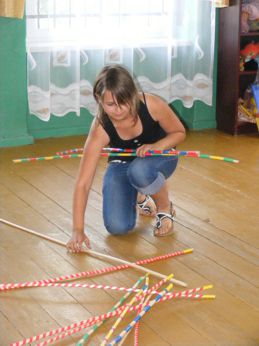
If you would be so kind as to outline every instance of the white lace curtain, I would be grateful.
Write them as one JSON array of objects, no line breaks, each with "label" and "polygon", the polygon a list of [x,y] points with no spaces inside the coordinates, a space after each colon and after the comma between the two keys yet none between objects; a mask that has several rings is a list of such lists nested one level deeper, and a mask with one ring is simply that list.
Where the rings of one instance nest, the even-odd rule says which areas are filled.
[{"label": "white lace curtain", "polygon": [[96,107],[92,94],[92,86],[97,74],[105,64],[120,63],[127,67],[135,77],[141,89],[161,96],[169,103],[177,99],[181,99],[185,107],[191,107],[196,99],[210,105],[212,104],[212,87],[215,21],[215,8],[211,1],[201,0],[68,0],[26,0],[28,72],[28,93],[30,113],[45,121],[49,120],[51,116],[63,116],[69,112],[75,112],[80,116],[80,108],[85,107],[94,115]]}]

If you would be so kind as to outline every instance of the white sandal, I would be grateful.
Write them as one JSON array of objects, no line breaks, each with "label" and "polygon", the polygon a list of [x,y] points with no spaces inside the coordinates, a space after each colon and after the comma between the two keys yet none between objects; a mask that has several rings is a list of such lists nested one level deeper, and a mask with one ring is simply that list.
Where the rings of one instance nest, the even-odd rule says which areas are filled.
[{"label": "white sandal", "polygon": [[[173,205],[171,201],[170,204],[170,214],[168,213],[160,212],[156,214],[156,223],[154,227],[154,236],[159,237],[164,237],[172,234],[174,230],[174,224],[176,213],[173,207]],[[171,227],[167,232],[163,233],[160,232],[160,228],[162,227],[162,223],[164,219],[169,219],[173,222],[172,223]]]},{"label": "white sandal", "polygon": [[137,205],[139,209],[139,213],[142,215],[147,216],[155,216],[156,211],[156,207],[154,202],[152,198],[148,195],[146,195],[144,201],[142,202],[137,202]]}]

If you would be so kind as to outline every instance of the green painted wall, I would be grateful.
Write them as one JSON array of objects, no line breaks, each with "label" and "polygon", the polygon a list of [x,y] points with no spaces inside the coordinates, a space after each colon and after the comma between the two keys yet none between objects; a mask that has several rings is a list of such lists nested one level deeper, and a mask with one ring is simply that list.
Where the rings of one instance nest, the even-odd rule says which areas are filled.
[{"label": "green painted wall", "polygon": [[25,21],[21,20],[5,18],[0,17],[0,101],[0,146],[7,146],[29,144],[33,142],[33,137],[28,133],[27,118],[28,112],[27,103],[26,80],[26,61],[25,38]]},{"label": "green painted wall", "polygon": [[28,113],[28,129],[35,139],[39,138],[60,137],[74,135],[80,135],[87,134],[90,128],[93,117],[86,109],[81,109],[80,113],[80,117],[73,113],[72,112],[62,117],[51,116],[50,120],[48,122],[42,121],[35,116]]},{"label": "green painted wall", "polygon": [[[74,113],[70,113],[63,117],[58,117],[52,116],[49,122],[45,122],[28,113],[27,84],[26,79],[27,71],[25,39],[26,35],[26,30],[25,19],[20,19],[0,18],[0,80],[0,147],[24,145],[25,144],[31,144],[36,138],[44,138],[86,134],[88,131],[93,118],[87,110],[81,109],[80,118]],[[172,105],[172,107],[190,130],[198,130],[216,127],[216,115],[215,103],[216,77],[214,80],[213,91],[214,89],[213,102],[212,108],[197,100],[191,109],[183,108],[181,101],[175,101]],[[217,38],[216,40],[214,77],[216,76],[217,57]]]}]

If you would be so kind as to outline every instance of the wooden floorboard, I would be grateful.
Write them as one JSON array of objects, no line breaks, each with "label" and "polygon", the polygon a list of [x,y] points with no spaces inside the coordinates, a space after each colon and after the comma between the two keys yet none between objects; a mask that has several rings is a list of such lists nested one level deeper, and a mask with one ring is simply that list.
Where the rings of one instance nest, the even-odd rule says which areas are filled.
[{"label": "wooden floorboard", "polygon": [[[140,326],[140,345],[161,346],[173,345],[180,346],[259,346],[259,215],[258,211],[259,193],[258,175],[259,171],[259,155],[258,136],[230,136],[214,130],[189,132],[186,140],[178,149],[199,150],[203,153],[239,158],[240,163],[236,164],[207,159],[181,158],[176,172],[168,182],[170,196],[175,205],[177,216],[174,236],[167,238],[155,238],[152,234],[152,220],[146,217],[139,217],[135,231],[123,237],[114,237],[107,234],[102,221],[102,180],[107,160],[101,158],[90,195],[87,211],[86,228],[89,232],[93,250],[130,261],[156,256],[192,247],[194,252],[145,266],[164,274],[174,273],[175,278],[188,283],[188,289],[209,284],[215,286],[206,294],[216,294],[216,300],[193,300],[181,299],[160,303],[144,316]],[[57,151],[82,147],[86,138],[82,136],[40,140],[32,145],[0,149],[0,218],[13,222],[64,242],[69,238],[71,222],[72,195],[80,159],[57,160],[16,164],[11,161],[15,158],[54,155]],[[108,311],[124,294],[114,291],[80,288],[43,287],[18,289],[0,293],[0,345],[6,345],[40,333],[71,324]],[[103,268],[115,264],[92,256],[68,254],[65,248],[14,228],[0,222],[0,283],[34,281]],[[142,273],[132,268],[103,275],[76,280],[72,282],[102,284],[131,287]],[[115,319],[106,322],[90,339],[88,345],[99,345]],[[82,331],[55,344],[64,346],[74,344],[84,335]],[[134,345],[134,336],[131,332],[124,345]],[[134,315],[129,315],[118,331],[133,319]],[[181,291],[182,287],[174,286],[175,291]],[[151,277],[152,283],[158,282],[157,278]]]}]

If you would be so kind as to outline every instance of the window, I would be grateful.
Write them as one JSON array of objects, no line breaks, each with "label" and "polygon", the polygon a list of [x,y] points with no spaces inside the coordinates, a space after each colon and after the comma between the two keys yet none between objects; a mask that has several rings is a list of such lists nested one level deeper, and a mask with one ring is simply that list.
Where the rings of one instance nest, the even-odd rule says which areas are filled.
[{"label": "window", "polygon": [[174,8],[177,2],[169,0],[27,0],[27,5],[26,9],[27,17],[27,34],[28,42],[33,43],[33,42],[43,46],[51,43],[60,42],[64,45],[77,41],[82,46],[89,48],[109,46],[112,39],[112,47],[116,44],[122,44],[130,46],[155,46],[164,42],[168,43],[168,40],[173,40],[173,32],[172,27]]},{"label": "window", "polygon": [[118,63],[125,65],[134,74],[143,90],[159,95],[170,103],[177,99],[181,99],[186,107],[192,107],[194,100],[201,100],[208,104],[212,103],[212,78],[214,50],[214,38],[215,10],[212,6],[212,2],[207,0],[43,0],[26,0],[27,30],[28,94],[30,112],[45,121],[49,121],[51,114],[62,116],[72,111],[80,116],[80,108],[84,107],[94,114],[96,104],[92,94],[92,84],[97,74],[105,64]]}]

